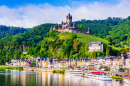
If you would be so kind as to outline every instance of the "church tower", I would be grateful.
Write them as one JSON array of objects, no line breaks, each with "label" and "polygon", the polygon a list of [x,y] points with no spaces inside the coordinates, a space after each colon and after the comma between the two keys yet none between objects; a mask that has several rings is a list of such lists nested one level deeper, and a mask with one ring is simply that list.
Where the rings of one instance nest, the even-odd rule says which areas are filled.
[{"label": "church tower", "polygon": [[72,15],[71,17],[70,13],[66,16],[67,24],[72,24]]}]

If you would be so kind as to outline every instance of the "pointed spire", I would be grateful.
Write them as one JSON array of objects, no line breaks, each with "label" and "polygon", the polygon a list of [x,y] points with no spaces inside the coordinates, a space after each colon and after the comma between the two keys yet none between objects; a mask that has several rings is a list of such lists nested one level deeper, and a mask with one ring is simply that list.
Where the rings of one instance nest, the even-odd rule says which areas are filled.
[{"label": "pointed spire", "polygon": [[67,15],[70,16],[70,13]]},{"label": "pointed spire", "polygon": [[62,23],[63,25],[63,20]]}]

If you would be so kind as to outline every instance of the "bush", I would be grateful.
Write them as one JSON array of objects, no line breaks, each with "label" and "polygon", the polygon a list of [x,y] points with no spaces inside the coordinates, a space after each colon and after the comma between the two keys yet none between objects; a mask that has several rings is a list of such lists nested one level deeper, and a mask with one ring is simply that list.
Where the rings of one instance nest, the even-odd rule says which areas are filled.
[{"label": "bush", "polygon": [[53,73],[57,73],[64,74],[65,72],[65,68],[61,69],[63,70],[53,70]]},{"label": "bush", "polygon": [[125,70],[122,68],[120,68],[119,71],[123,72]]},{"label": "bush", "polygon": [[74,70],[74,67],[72,67],[72,70]]},{"label": "bush", "polygon": [[53,73],[56,73],[56,70],[53,70]]},{"label": "bush", "polygon": [[101,70],[102,68],[100,65],[99,69]]}]

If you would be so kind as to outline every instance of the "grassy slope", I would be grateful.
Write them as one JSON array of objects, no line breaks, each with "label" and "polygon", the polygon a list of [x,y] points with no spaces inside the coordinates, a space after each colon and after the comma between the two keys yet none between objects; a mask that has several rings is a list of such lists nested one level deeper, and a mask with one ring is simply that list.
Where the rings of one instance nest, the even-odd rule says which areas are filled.
[{"label": "grassy slope", "polygon": [[[91,42],[100,42],[100,41],[106,44],[110,43],[108,41],[108,40],[103,39],[89,34],[77,33],[76,33],[78,37],[79,41],[83,42],[81,43],[86,43],[87,44]],[[59,36],[61,39],[65,39],[66,37],[70,38],[68,37],[72,34],[70,33],[60,33]],[[122,49],[117,47],[112,46],[111,47],[117,50],[118,50]],[[110,46],[110,45],[109,44],[109,46]]]},{"label": "grassy slope", "polygon": [[[108,44],[109,43],[108,40],[103,39],[95,36],[97,36],[89,35],[89,34],[82,34],[82,33],[77,33],[77,35],[80,41],[84,43],[87,43],[87,44],[91,42],[100,42],[100,41],[106,44]],[[120,50],[121,49],[120,47],[114,47],[114,46],[111,46],[113,49]],[[110,45],[109,45],[110,46]]]},{"label": "grassy slope", "polygon": [[107,44],[110,43],[108,41],[101,38],[96,37],[92,35],[87,34],[77,33],[77,34],[79,41],[84,42],[82,43],[87,43],[87,44],[91,42],[100,42],[100,41]]}]

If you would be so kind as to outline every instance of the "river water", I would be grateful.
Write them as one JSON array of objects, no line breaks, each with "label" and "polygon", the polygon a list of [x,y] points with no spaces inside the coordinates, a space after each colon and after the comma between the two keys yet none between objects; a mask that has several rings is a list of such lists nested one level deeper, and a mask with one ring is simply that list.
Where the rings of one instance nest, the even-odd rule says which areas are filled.
[{"label": "river water", "polygon": [[87,78],[80,77],[78,76],[68,75],[58,74],[54,74],[50,72],[41,72],[35,73],[37,72],[33,72],[13,71],[15,70],[10,71],[6,70],[7,71],[0,71],[0,86],[124,86],[122,81],[115,81],[117,80],[109,81],[104,81],[98,80]]}]

